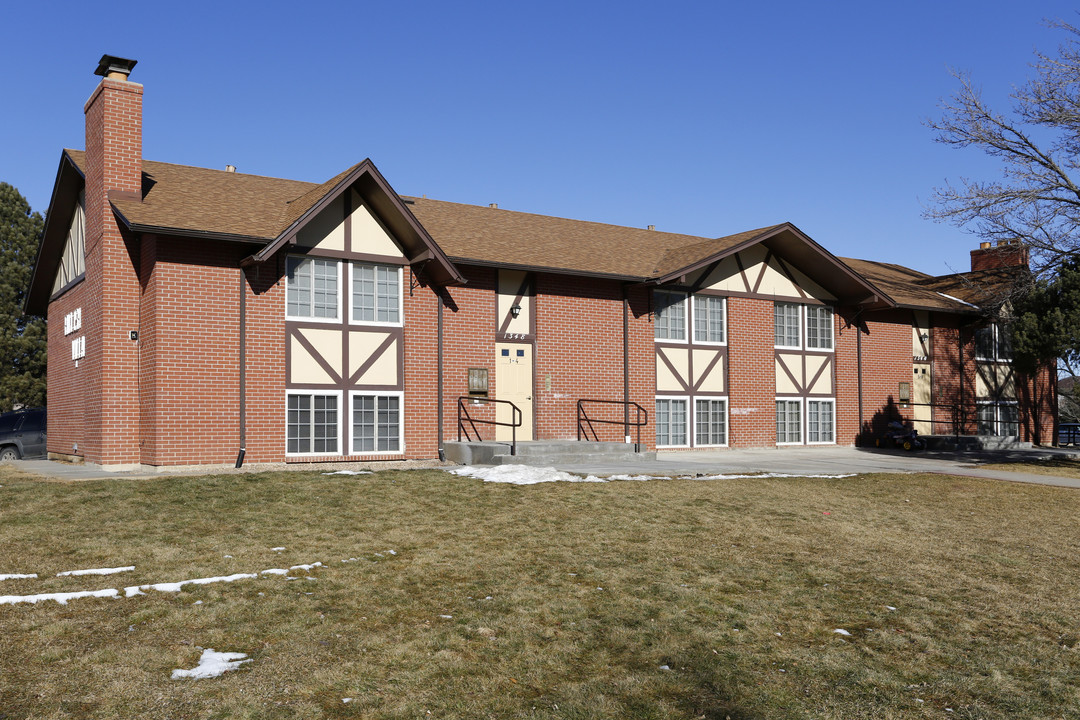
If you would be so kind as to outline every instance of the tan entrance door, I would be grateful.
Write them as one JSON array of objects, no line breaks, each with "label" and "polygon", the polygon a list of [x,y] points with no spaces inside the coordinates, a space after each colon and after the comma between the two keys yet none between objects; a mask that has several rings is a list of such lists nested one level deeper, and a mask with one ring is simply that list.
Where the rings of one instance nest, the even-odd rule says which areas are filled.
[{"label": "tan entrance door", "polygon": [[[497,399],[513,402],[521,411],[521,426],[517,428],[516,437],[518,441],[533,440],[533,349],[530,344],[496,343],[496,365],[495,390]],[[503,422],[512,422],[512,409],[508,406],[497,404],[496,419]],[[496,440],[509,441],[512,437],[511,427],[496,426]]]},{"label": "tan entrance door", "polygon": [[913,426],[920,435],[932,434],[933,430],[931,421],[933,408],[927,406],[931,401],[931,375],[929,363],[913,363],[912,397],[913,409],[912,407]]}]

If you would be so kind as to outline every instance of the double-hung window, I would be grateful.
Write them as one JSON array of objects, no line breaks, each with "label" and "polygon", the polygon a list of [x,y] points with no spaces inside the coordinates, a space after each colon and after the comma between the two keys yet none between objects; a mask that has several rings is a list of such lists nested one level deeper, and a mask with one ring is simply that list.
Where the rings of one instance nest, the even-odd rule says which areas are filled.
[{"label": "double-hung window", "polygon": [[1011,337],[1007,328],[997,324],[992,324],[986,327],[978,328],[975,333],[976,356],[977,360],[1006,362],[1012,360],[1012,352]]},{"label": "double-hung window", "polygon": [[774,306],[775,347],[801,348],[801,334],[800,330],[801,310],[800,304],[777,302]]},{"label": "double-hung window", "polygon": [[807,400],[807,443],[835,443],[834,404],[834,400]]},{"label": "double-hung window", "polygon": [[685,341],[687,337],[687,316],[686,312],[687,294],[683,292],[656,290],[654,294],[654,330],[656,339]]},{"label": "double-hung window", "polygon": [[352,318],[354,322],[400,325],[402,311],[401,268],[393,266],[354,263],[352,267]]},{"label": "double-hung window", "polygon": [[727,399],[696,399],[695,404],[696,413],[695,420],[695,445],[700,446],[720,446],[727,445]]},{"label": "double-hung window", "polygon": [[338,414],[340,397],[335,394],[312,394],[290,393],[287,398],[287,445],[286,450],[288,454],[339,454]]},{"label": "double-hung window", "polygon": [[656,432],[656,445],[660,447],[679,447],[688,445],[688,434],[687,399],[657,398],[655,422]]},{"label": "double-hung window", "polygon": [[806,306],[806,347],[810,349],[833,350],[833,312],[831,308],[820,306]]},{"label": "double-hung window", "polygon": [[704,295],[693,295],[694,342],[721,343],[726,342],[726,305],[725,298],[716,296]]},{"label": "double-hung window", "polygon": [[387,394],[354,394],[352,398],[352,453],[376,452],[397,453],[402,452],[402,398],[399,392]]},{"label": "double-hung window", "polygon": [[288,257],[286,263],[286,294],[287,318],[338,319],[338,306],[339,262],[335,260],[310,257]]},{"label": "double-hung window", "polygon": [[801,400],[776,400],[776,443],[781,444],[802,443],[801,424]]}]

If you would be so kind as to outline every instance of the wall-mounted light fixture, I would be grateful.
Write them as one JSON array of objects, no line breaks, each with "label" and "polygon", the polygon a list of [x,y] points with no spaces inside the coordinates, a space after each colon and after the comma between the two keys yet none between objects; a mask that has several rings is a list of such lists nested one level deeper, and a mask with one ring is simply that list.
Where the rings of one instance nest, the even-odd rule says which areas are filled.
[{"label": "wall-mounted light fixture", "polygon": [[516,304],[509,309],[513,318],[518,318],[520,314],[522,309],[520,305]]}]

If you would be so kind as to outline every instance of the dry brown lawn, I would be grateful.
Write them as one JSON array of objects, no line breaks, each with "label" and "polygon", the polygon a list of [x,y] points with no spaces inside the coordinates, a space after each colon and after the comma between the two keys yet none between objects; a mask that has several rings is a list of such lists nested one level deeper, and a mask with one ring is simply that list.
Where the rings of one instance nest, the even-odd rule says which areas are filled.
[{"label": "dry brown lawn", "polygon": [[[0,718],[43,718],[770,718],[1063,718],[1080,716],[1080,552],[1080,491],[942,476],[876,475],[837,479],[680,480],[597,484],[494,485],[433,470],[336,477],[301,472],[69,483],[36,482],[4,467],[0,472],[0,573],[39,573],[39,579],[0,580],[0,596],[88,590],[252,572],[317,561],[326,565],[291,581],[276,575],[127,597],[0,605]],[[202,648],[246,653],[253,661],[216,679],[171,679],[172,669],[195,667]],[[136,565],[135,572],[99,577],[54,577],[63,570]]]},{"label": "dry brown lawn", "polygon": [[1080,478],[1080,460],[1066,457],[1055,457],[1035,462],[1018,462],[990,463],[978,466],[981,468],[1014,472],[1019,472],[1075,478]]}]

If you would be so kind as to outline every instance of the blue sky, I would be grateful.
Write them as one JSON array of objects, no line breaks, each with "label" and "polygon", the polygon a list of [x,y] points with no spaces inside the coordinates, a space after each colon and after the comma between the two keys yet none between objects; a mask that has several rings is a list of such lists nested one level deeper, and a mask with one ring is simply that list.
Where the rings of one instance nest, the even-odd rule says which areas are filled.
[{"label": "blue sky", "polygon": [[318,182],[369,156],[399,193],[529,212],[714,237],[790,220],[834,254],[895,262],[936,274],[967,270],[975,237],[920,217],[933,189],[949,179],[996,177],[998,165],[974,150],[958,151],[935,144],[923,121],[938,114],[937,102],[957,89],[949,68],[970,71],[994,105],[1006,111],[1011,88],[1026,81],[1035,48],[1052,52],[1065,37],[1042,20],[1077,20],[1074,3],[947,0],[893,4],[859,2],[477,3],[468,2],[348,3],[19,3],[7,1],[0,30],[9,70],[5,107],[0,114],[0,179],[16,186],[37,210],[46,211],[62,147],[84,147],[82,107],[99,80],[92,72],[104,52],[139,60],[131,79],[144,85],[144,156],[148,159]]}]

